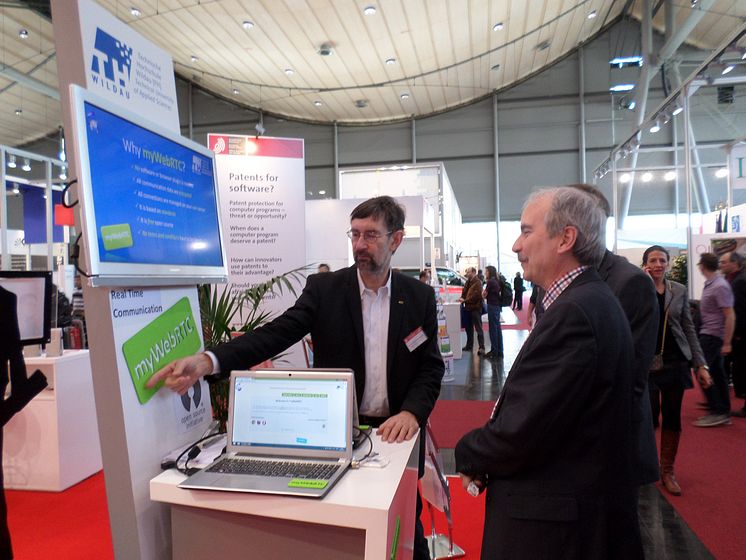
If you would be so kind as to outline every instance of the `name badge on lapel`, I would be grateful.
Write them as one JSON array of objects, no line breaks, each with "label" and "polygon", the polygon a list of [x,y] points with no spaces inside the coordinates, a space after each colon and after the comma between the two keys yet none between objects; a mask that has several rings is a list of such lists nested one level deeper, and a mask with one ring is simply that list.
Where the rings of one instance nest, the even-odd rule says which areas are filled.
[{"label": "name badge on lapel", "polygon": [[409,351],[412,352],[428,339],[421,327],[418,327],[403,339]]}]

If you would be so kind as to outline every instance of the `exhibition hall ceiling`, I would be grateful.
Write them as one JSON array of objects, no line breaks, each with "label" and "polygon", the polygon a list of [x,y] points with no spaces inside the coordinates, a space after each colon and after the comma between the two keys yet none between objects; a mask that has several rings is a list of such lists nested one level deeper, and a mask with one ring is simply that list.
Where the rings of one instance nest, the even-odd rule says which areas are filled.
[{"label": "exhibition hall ceiling", "polygon": [[[621,16],[641,17],[641,0],[126,0],[98,0],[101,5],[172,55],[176,74],[221,97],[274,115],[322,123],[374,123],[427,115],[457,107],[517,83],[562,58]],[[61,122],[59,102],[52,93],[58,88],[52,23],[48,18],[48,1],[0,2],[2,31],[0,69],[0,143],[17,147],[55,131]],[[694,45],[712,50],[746,19],[746,0],[672,0],[678,8],[677,23],[683,22],[694,9],[706,12],[688,40]],[[666,19],[662,7],[653,19],[656,28],[663,29]],[[664,2],[649,0],[658,9]]]}]

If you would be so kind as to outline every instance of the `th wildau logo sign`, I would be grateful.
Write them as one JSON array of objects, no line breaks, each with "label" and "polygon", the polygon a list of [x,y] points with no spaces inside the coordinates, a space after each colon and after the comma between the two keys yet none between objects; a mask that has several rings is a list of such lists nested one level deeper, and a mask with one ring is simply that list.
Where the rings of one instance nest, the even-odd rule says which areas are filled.
[{"label": "th wildau logo sign", "polygon": [[133,49],[97,27],[91,66],[91,79],[93,83],[113,93],[129,99],[130,95],[129,87],[130,83]]}]

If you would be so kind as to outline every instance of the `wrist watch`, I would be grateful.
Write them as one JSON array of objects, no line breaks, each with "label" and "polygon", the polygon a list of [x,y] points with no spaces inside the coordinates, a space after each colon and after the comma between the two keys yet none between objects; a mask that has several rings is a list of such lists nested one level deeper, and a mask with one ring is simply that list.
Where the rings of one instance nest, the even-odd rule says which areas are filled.
[{"label": "wrist watch", "polygon": [[699,368],[704,369],[709,372],[710,370],[708,366],[706,365],[703,365],[699,366]]}]

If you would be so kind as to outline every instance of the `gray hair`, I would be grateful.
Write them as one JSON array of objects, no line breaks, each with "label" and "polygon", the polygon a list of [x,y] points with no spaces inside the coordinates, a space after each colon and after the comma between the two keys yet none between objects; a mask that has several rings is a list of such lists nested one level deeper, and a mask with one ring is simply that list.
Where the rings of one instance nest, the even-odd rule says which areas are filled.
[{"label": "gray hair", "polygon": [[574,187],[556,187],[539,190],[531,194],[524,205],[524,208],[538,199],[547,196],[551,197],[551,204],[544,221],[549,236],[553,238],[560,234],[565,227],[570,226],[574,227],[578,233],[573,250],[573,255],[581,265],[597,267],[602,260],[605,250],[605,225],[606,219],[603,211],[594,197]]}]

